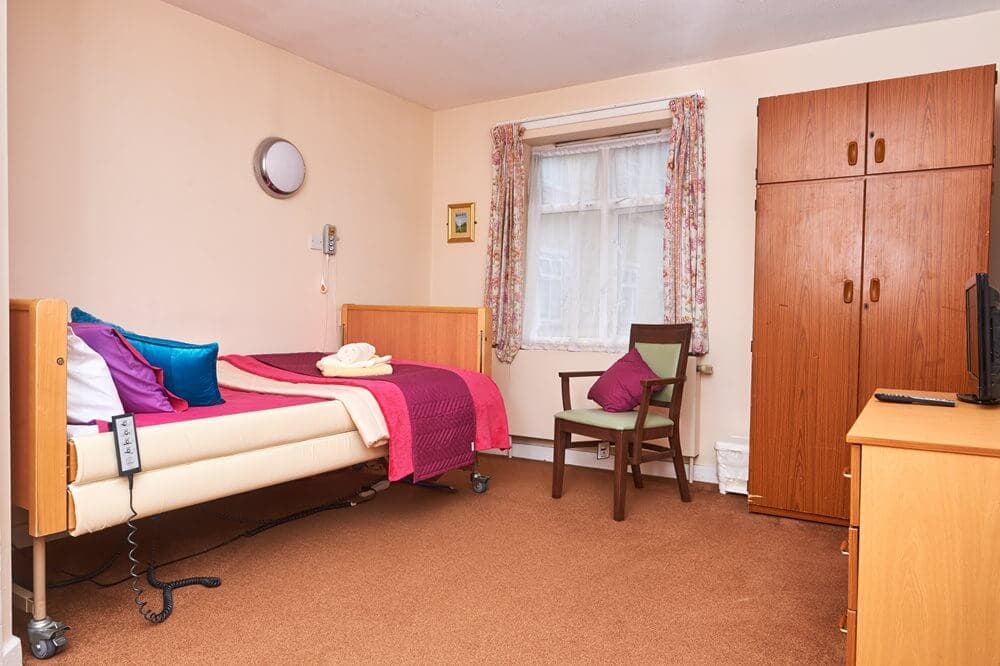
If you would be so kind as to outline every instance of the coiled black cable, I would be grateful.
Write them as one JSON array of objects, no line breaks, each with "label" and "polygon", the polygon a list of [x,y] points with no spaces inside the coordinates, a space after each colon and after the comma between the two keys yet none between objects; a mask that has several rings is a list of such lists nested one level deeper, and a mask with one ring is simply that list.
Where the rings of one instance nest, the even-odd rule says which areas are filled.
[{"label": "coiled black cable", "polygon": [[[331,501],[276,518],[268,520],[246,520],[225,514],[217,514],[221,519],[252,524],[254,527],[238,533],[222,541],[194,552],[159,563],[159,567],[167,566],[203,555],[245,538],[249,538],[278,526],[325,511],[353,507],[372,499],[377,492],[388,488],[388,483],[385,480],[363,486],[352,494],[339,497]],[[51,589],[71,586],[84,582],[88,582],[99,588],[111,588],[128,581],[133,581],[132,568],[140,564],[136,558],[134,549],[130,549],[131,554],[129,575],[107,582],[97,580],[98,576],[111,568],[123,551],[118,551],[108,560],[92,572],[79,574],[63,569],[59,570],[70,578],[48,582],[47,587]],[[137,515],[130,501],[130,509],[133,513],[126,525],[133,536],[135,527],[131,520]],[[148,568],[135,571],[136,575],[150,574]],[[22,586],[30,588],[30,582],[24,581]],[[14,550],[15,554],[20,551]]]},{"label": "coiled black cable", "polygon": [[129,507],[132,514],[126,522],[128,533],[126,539],[130,547],[127,556],[130,562],[129,572],[132,580],[131,586],[135,596],[134,600],[141,615],[148,621],[154,624],[159,624],[169,618],[173,611],[173,590],[179,588],[196,584],[211,588],[220,587],[221,579],[217,577],[191,577],[168,582],[159,581],[155,576],[154,551],[151,550],[151,561],[146,570],[147,581],[152,586],[162,591],[163,601],[161,611],[155,612],[146,608],[148,602],[142,598],[144,590],[139,582],[140,576],[138,569],[141,565],[135,555],[138,549],[136,538],[137,528],[132,521],[138,515],[133,506],[133,476],[131,473],[128,477],[129,493]]}]

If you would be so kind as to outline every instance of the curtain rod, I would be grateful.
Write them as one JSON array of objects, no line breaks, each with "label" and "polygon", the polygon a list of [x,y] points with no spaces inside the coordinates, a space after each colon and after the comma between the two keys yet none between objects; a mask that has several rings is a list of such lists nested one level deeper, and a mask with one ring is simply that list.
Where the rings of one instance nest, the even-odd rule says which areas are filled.
[{"label": "curtain rod", "polygon": [[[568,146],[601,143],[633,137],[650,136],[660,134],[666,131],[662,129],[653,129],[651,130],[644,130],[629,132],[625,132],[618,134],[593,138],[564,141],[558,141],[550,145],[556,148]],[[537,146],[534,148],[542,148],[542,146]]]},{"label": "curtain rod", "polygon": [[518,120],[510,120],[497,123],[499,125],[514,123],[525,124],[559,119],[569,117],[602,112],[668,101],[678,97],[682,97],[695,94],[704,96],[704,90],[697,90],[685,93],[630,102],[613,104],[604,106],[572,111],[532,117]]}]

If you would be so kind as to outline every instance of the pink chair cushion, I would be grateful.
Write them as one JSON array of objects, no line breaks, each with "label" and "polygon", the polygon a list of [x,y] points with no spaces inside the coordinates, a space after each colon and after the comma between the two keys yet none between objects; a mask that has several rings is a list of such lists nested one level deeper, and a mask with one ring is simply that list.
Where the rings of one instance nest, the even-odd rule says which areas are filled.
[{"label": "pink chair cushion", "polygon": [[633,348],[619,359],[598,378],[588,393],[588,398],[598,403],[605,410],[611,412],[623,412],[630,411],[640,404],[642,396],[642,380],[658,378],[654,372],[643,359],[637,350]]}]

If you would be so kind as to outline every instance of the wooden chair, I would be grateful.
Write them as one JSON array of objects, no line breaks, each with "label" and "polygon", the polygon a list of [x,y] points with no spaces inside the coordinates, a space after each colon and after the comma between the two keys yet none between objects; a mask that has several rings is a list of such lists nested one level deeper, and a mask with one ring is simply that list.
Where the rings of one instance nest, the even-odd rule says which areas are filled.
[{"label": "wooden chair", "polygon": [[[570,378],[599,376],[603,371],[560,372],[564,411],[555,414],[552,498],[561,498],[562,492],[566,449],[594,445],[593,441],[573,442],[570,436],[577,434],[611,443],[615,448],[614,471],[614,521],[624,520],[626,466],[630,466],[635,487],[642,488],[641,463],[669,458],[673,460],[682,502],[691,501],[679,437],[679,421],[691,332],[691,324],[669,325],[632,324],[629,347],[635,348],[659,378],[642,381],[642,398],[638,411],[615,413],[597,409],[571,409]],[[670,408],[668,415],[649,412],[650,405]],[[669,438],[669,447],[652,444],[645,439]]]}]

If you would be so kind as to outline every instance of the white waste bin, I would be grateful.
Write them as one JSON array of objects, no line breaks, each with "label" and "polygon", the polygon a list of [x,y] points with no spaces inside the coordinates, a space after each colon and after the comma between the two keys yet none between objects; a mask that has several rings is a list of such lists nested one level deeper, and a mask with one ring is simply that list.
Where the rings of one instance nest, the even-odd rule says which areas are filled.
[{"label": "white waste bin", "polygon": [[737,436],[732,436],[728,441],[717,441],[715,447],[717,459],[717,471],[720,493],[725,494],[729,493],[748,494],[747,486],[749,466],[749,445],[747,437]]}]

